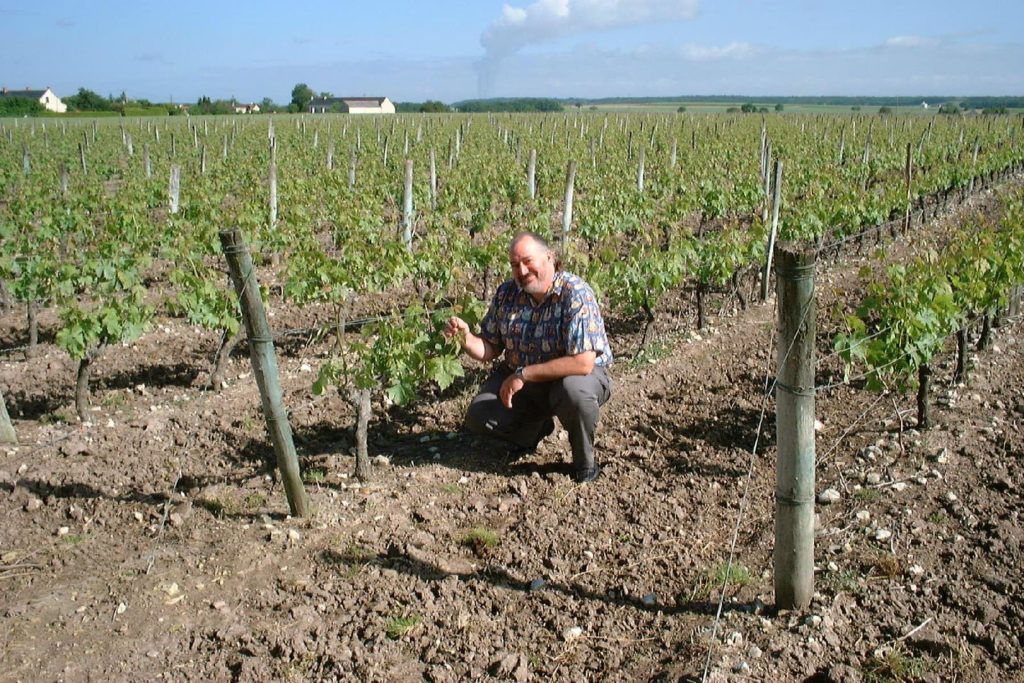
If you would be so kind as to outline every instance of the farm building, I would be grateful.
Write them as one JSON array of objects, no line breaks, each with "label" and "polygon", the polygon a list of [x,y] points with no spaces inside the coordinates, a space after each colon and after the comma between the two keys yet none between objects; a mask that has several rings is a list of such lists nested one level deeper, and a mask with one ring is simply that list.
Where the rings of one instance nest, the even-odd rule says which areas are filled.
[{"label": "farm building", "polygon": [[38,101],[46,110],[57,113],[66,113],[67,107],[53,91],[48,87],[43,90],[34,90],[27,88],[23,90],[11,90],[6,87],[0,88],[0,97],[7,98],[24,98]]},{"label": "farm building", "polygon": [[235,102],[232,104],[235,114],[245,114],[260,113],[260,105],[253,103],[244,104]]},{"label": "farm building", "polygon": [[309,102],[309,113],[326,113],[331,112],[355,114],[395,114],[395,105],[386,97],[316,97]]}]

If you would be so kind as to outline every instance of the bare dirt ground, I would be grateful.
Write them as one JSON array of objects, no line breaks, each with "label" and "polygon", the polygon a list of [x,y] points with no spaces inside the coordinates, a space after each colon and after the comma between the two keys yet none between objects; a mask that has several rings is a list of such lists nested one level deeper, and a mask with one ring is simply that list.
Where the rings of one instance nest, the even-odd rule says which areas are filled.
[{"label": "bare dirt ground", "polygon": [[[665,354],[650,364],[631,362],[639,327],[611,316],[615,393],[603,411],[598,444],[604,477],[578,486],[565,474],[569,448],[560,428],[528,459],[508,464],[499,445],[460,432],[461,415],[484,371],[476,367],[451,390],[406,409],[379,410],[370,432],[375,478],[364,486],[351,479],[352,413],[339,395],[310,393],[322,349],[291,336],[278,348],[282,382],[316,516],[310,520],[289,519],[283,490],[268,464],[273,461],[244,344],[236,352],[227,388],[215,393],[205,386],[216,336],[166,318],[137,343],[108,350],[95,364],[93,425],[73,420],[74,365],[45,334],[40,354],[28,360],[18,350],[0,356],[0,380],[21,444],[0,452],[0,681],[170,680],[569,681],[669,681],[709,679],[745,681],[1022,680],[1024,604],[1020,483],[1024,474],[1024,368],[1019,320],[998,328],[993,349],[976,355],[967,385],[950,387],[951,354],[937,371],[933,430],[915,432],[911,397],[871,394],[856,382],[818,392],[817,491],[833,488],[839,499],[817,508],[815,599],[805,613],[773,610],[774,404],[770,399],[761,422],[765,377],[773,372],[775,312],[771,302],[733,313],[731,299],[708,331],[693,333],[693,301],[681,294],[663,313],[659,334]],[[831,349],[833,302],[858,300],[856,271],[865,260],[851,252],[818,268],[819,385],[838,382],[842,371]],[[949,218],[921,227],[889,248],[893,260],[948,230]],[[0,349],[25,343],[21,311],[0,317]],[[271,324],[280,330],[315,323],[315,311],[295,312],[278,303]],[[971,200],[991,208],[992,193]],[[726,576],[724,611],[715,619]]]}]

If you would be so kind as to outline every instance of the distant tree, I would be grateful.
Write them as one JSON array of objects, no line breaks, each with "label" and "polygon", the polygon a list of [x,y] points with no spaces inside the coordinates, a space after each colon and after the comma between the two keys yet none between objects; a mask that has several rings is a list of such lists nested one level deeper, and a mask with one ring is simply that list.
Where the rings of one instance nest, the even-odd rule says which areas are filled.
[{"label": "distant tree", "polygon": [[291,91],[291,103],[296,107],[295,111],[304,111],[309,103],[315,95],[314,91],[305,83],[297,83]]},{"label": "distant tree", "polygon": [[982,110],[983,115],[996,115],[1009,113],[1007,107],[988,107]]},{"label": "distant tree", "polygon": [[737,107],[731,107],[727,108],[726,113],[737,113],[741,111],[741,109]]},{"label": "distant tree", "polygon": [[320,92],[319,97],[324,98],[333,98],[334,94],[328,91],[324,91]]},{"label": "distant tree", "polygon": [[83,88],[79,88],[78,93],[64,99],[70,111],[108,111],[112,109],[111,102],[93,91]]},{"label": "distant tree", "polygon": [[259,105],[261,112],[266,113],[270,113],[278,111],[281,109],[281,106],[275,103],[270,97],[265,97],[260,101]]},{"label": "distant tree", "polygon": [[748,102],[743,104],[740,108],[740,111],[744,113],[754,113],[758,110],[757,106],[753,103]]},{"label": "distant tree", "polygon": [[878,113],[881,115],[888,115],[893,113],[893,109],[887,106],[883,106],[879,108]]},{"label": "distant tree", "polygon": [[419,111],[425,113],[437,113],[450,111],[450,108],[442,102],[434,100],[427,100],[419,107]]},{"label": "distant tree", "polygon": [[955,103],[947,103],[940,106],[938,113],[941,114],[952,115],[961,113],[959,106]]},{"label": "distant tree", "polygon": [[860,111],[861,109],[862,108],[858,105],[855,105],[851,107],[852,112],[853,111]]},{"label": "distant tree", "polygon": [[11,117],[32,116],[37,116],[46,110],[39,101],[28,97],[13,97],[9,96],[0,98],[0,117],[11,116]]},{"label": "distant tree", "polygon": [[759,114],[760,113],[768,113],[769,110],[767,106],[763,106],[758,109]]},{"label": "distant tree", "polygon": [[677,113],[682,113],[686,111],[687,109],[685,105],[680,105],[677,109]]},{"label": "distant tree", "polygon": [[784,105],[781,103],[777,103],[774,107],[775,112],[780,112],[784,111]]}]

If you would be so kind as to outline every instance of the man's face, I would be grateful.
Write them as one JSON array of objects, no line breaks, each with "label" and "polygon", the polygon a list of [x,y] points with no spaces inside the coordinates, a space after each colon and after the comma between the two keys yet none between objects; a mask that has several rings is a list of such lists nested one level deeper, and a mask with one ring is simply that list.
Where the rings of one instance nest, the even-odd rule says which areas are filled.
[{"label": "man's face", "polygon": [[530,237],[524,237],[512,246],[509,253],[509,260],[514,279],[520,288],[527,293],[534,296],[541,296],[546,294],[552,286],[555,272],[553,254]]}]

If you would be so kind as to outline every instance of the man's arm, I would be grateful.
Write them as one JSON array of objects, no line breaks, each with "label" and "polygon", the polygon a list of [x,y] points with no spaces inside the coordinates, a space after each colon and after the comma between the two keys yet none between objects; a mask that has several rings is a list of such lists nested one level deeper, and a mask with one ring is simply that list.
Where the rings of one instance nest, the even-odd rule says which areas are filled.
[{"label": "man's arm", "polygon": [[541,363],[524,366],[521,377],[515,374],[509,375],[503,382],[499,392],[499,398],[507,408],[511,408],[512,397],[525,386],[525,381],[536,382],[554,381],[572,375],[589,375],[594,367],[597,354],[595,351],[587,351],[576,355],[560,357]]},{"label": "man's arm", "polygon": [[596,351],[588,351],[579,354],[557,358],[541,363],[525,366],[522,374],[525,381],[542,382],[552,381],[575,375],[590,375],[595,365],[597,355]]}]

